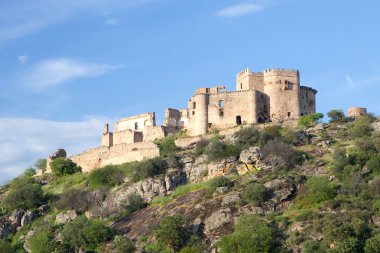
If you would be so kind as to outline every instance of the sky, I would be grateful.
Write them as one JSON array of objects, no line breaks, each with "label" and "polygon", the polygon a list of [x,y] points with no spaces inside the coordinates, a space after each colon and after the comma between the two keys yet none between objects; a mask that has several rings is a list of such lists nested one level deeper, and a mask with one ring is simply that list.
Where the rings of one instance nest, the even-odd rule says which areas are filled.
[{"label": "sky", "polygon": [[379,16],[380,1],[333,0],[177,0],[1,0],[0,5],[0,183],[6,182],[34,164],[37,159],[46,157],[59,148],[65,148],[69,155],[99,145],[103,126],[106,122],[114,123],[117,119],[141,113],[156,111],[158,124],[162,122],[165,108],[184,108],[197,87],[224,85],[230,90],[234,90],[235,74],[248,67],[254,71],[262,71],[268,68],[284,68],[301,70],[301,84],[317,89],[317,111],[325,113],[331,109],[342,109],[346,111],[350,106],[361,106],[376,114],[380,114],[380,49]]}]

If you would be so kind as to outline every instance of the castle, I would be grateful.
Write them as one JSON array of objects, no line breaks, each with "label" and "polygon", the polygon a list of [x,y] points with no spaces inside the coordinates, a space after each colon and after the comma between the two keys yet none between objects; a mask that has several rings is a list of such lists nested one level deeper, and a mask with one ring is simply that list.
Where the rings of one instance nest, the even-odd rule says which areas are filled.
[{"label": "castle", "polygon": [[185,131],[190,136],[206,135],[212,129],[222,129],[239,125],[283,121],[291,119],[296,119],[301,116],[316,113],[316,89],[300,85],[300,75],[298,70],[268,69],[261,72],[253,72],[249,69],[246,69],[236,75],[236,91],[226,91],[224,86],[197,89],[189,101],[186,109],[166,109],[163,126],[157,126],[154,112],[142,114],[121,119],[115,124],[113,133],[109,131],[109,125],[105,124],[100,147],[87,150],[81,154],[69,157],[86,171],[107,165],[138,161],[159,156],[159,149],[153,141],[179,131]]}]

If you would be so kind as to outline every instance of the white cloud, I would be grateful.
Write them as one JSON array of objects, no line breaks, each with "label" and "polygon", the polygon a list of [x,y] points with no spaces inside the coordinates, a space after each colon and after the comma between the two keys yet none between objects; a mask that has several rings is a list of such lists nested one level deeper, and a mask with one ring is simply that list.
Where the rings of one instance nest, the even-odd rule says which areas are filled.
[{"label": "white cloud", "polygon": [[22,63],[23,64],[27,62],[29,58],[27,55],[21,55],[16,58],[21,62],[19,63]]},{"label": "white cloud", "polygon": [[350,76],[346,74],[346,79],[347,83],[351,86],[350,87],[354,88],[356,86],[355,83]]},{"label": "white cloud", "polygon": [[34,0],[22,1],[22,5],[19,1],[12,1],[7,0],[3,1],[0,1],[0,42],[4,42],[15,39],[20,38],[39,31],[45,28],[79,16],[88,15],[98,15],[100,16],[111,11],[151,2],[157,0],[71,0],[62,0],[58,1],[54,0]]},{"label": "white cloud", "polygon": [[51,154],[58,148],[63,148],[67,151],[69,155],[79,153],[88,148],[98,146],[100,142],[100,138],[104,124],[111,120],[100,117],[86,117],[82,121],[74,122],[60,122],[28,118],[0,118],[0,132],[3,133],[0,138],[0,148],[1,152],[0,159],[0,184],[20,174],[27,168],[33,165],[36,160],[40,158],[44,158]]},{"label": "white cloud", "polygon": [[118,20],[116,19],[111,18],[106,20],[106,24],[109,25],[114,26],[118,24]]},{"label": "white cloud", "polygon": [[258,4],[250,3],[243,3],[241,4],[225,8],[217,12],[216,15],[223,17],[230,17],[239,16],[252,13],[258,12],[264,9],[264,6]]},{"label": "white cloud", "polygon": [[98,64],[94,63],[86,63],[71,59],[63,58],[57,59],[51,59],[45,60],[30,69],[25,75],[21,77],[21,82],[25,85],[29,86],[35,89],[43,89],[59,85],[63,83],[67,82],[76,78],[85,77],[99,76],[116,69],[122,68],[122,66],[120,65]]}]

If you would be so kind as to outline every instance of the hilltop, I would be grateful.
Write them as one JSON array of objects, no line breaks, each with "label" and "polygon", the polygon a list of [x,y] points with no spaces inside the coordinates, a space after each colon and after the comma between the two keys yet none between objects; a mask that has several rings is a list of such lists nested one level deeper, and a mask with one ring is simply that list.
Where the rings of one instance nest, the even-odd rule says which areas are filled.
[{"label": "hilltop", "polygon": [[[67,158],[55,158],[50,165],[52,173],[35,175],[33,170],[29,170],[0,189],[0,252],[222,252],[379,252],[380,238],[380,121],[371,115],[345,117],[342,112],[334,110],[329,113],[330,123],[318,122],[324,115],[314,114],[280,124],[243,125],[194,137],[186,136],[186,132],[180,132],[155,141],[161,156],[137,162],[106,166],[89,172],[82,172],[81,168]],[[37,164],[44,168],[44,160]]]}]

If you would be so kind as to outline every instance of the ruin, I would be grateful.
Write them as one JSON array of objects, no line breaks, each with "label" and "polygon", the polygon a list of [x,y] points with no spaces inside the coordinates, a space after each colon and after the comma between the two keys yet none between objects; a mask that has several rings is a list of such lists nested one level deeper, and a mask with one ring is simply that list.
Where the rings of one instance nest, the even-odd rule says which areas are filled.
[{"label": "ruin", "polygon": [[154,140],[164,138],[169,134],[184,131],[190,136],[204,135],[215,129],[223,129],[239,125],[256,124],[271,122],[279,122],[296,119],[304,115],[316,113],[316,89],[300,85],[300,74],[298,70],[268,69],[261,72],[253,72],[247,68],[236,75],[236,91],[227,91],[223,85],[209,88],[199,88],[189,100],[186,109],[166,109],[164,121],[162,126],[157,126],[154,112],[146,113],[121,119],[116,122],[113,133],[109,128],[109,124],[105,125],[101,139],[100,147],[87,150],[80,154],[69,157],[86,171],[112,164],[117,164],[142,160],[159,156],[159,149]]},{"label": "ruin", "polygon": [[360,116],[367,115],[367,110],[366,108],[358,107],[352,107],[348,109],[348,116],[351,117],[356,117]]}]

